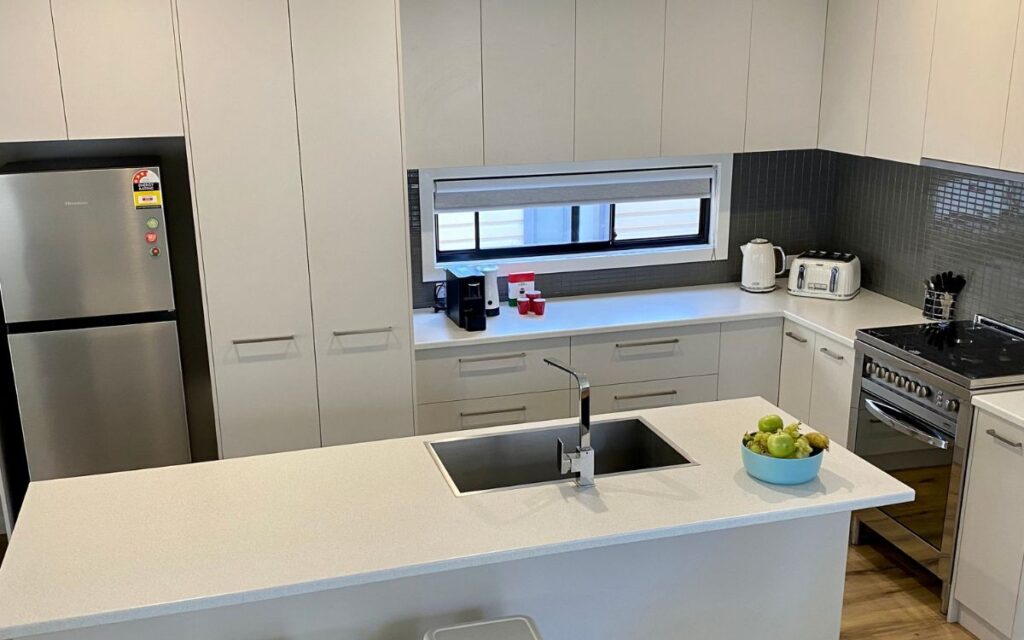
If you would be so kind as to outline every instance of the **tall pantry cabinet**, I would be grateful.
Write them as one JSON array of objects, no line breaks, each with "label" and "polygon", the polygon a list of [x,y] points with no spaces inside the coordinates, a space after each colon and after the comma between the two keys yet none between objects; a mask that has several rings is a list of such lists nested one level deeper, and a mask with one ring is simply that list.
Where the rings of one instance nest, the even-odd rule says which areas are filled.
[{"label": "tall pantry cabinet", "polygon": [[313,0],[176,0],[189,146],[204,271],[222,457],[241,456],[412,434],[411,346],[397,70],[396,22],[393,3],[358,0],[342,3]]}]

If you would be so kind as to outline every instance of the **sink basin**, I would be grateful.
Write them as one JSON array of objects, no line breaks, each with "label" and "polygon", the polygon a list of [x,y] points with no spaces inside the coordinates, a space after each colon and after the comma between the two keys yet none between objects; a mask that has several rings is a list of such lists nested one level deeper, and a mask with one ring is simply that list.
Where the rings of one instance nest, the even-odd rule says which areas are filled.
[{"label": "sink basin", "polygon": [[[428,446],[453,490],[458,495],[543,483],[571,480],[574,476],[560,474],[557,453],[557,439],[561,438],[568,451],[574,451],[579,443],[578,423],[483,436],[469,436],[429,442]],[[641,418],[595,422],[591,428],[591,445],[595,452],[595,476],[599,476],[694,464]]]}]

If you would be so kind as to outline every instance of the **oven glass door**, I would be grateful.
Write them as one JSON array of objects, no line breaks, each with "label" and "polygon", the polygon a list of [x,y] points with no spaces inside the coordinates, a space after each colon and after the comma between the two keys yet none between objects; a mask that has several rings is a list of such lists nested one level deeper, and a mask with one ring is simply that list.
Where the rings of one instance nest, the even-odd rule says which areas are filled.
[{"label": "oven glass door", "polygon": [[854,452],[914,489],[917,494],[913,502],[884,507],[880,510],[938,550],[941,548],[954,450],[954,438],[925,421],[863,391],[860,400]]}]

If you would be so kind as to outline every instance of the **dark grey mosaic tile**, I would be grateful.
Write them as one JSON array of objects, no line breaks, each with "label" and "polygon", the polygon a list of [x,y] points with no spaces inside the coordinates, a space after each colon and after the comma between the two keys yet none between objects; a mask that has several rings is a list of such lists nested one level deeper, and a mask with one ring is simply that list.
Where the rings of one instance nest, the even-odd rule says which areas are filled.
[{"label": "dark grey mosaic tile", "polygon": [[916,306],[922,305],[924,278],[936,272],[949,270],[966,275],[968,283],[959,303],[958,317],[966,319],[980,313],[1022,326],[1024,322],[1024,182],[988,178],[867,158],[836,155],[833,245],[861,256],[865,287]]},{"label": "dark grey mosaic tile", "polygon": [[[835,154],[814,150],[743,154],[735,155],[730,230],[730,256],[727,261],[539,275],[537,284],[547,297],[555,297],[719,283],[739,280],[741,267],[740,246],[753,237],[766,237],[790,253],[816,248],[826,248],[832,233],[832,207],[836,169]],[[434,284],[421,282],[420,222],[418,172],[413,170],[408,173],[412,259],[413,304],[418,308],[429,307],[433,299]]]}]

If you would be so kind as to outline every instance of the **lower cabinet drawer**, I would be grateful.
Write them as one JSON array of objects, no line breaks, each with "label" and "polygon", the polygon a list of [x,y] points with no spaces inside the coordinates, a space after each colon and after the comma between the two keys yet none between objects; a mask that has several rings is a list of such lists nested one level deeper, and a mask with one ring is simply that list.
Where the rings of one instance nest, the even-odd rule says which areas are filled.
[{"label": "lower cabinet drawer", "polygon": [[[718,375],[705,375],[663,380],[602,386],[591,388],[591,411],[593,415],[712,401],[717,400]],[[578,392],[574,389],[572,393],[572,415],[578,415]]]},{"label": "lower cabinet drawer", "polygon": [[564,418],[570,416],[570,392],[566,390],[555,391],[425,404],[419,404],[417,433],[428,434]]},{"label": "lower cabinet drawer", "polygon": [[572,338],[572,365],[588,374],[591,384],[597,386],[678,378],[718,373],[720,324],[705,325],[578,336]]}]

